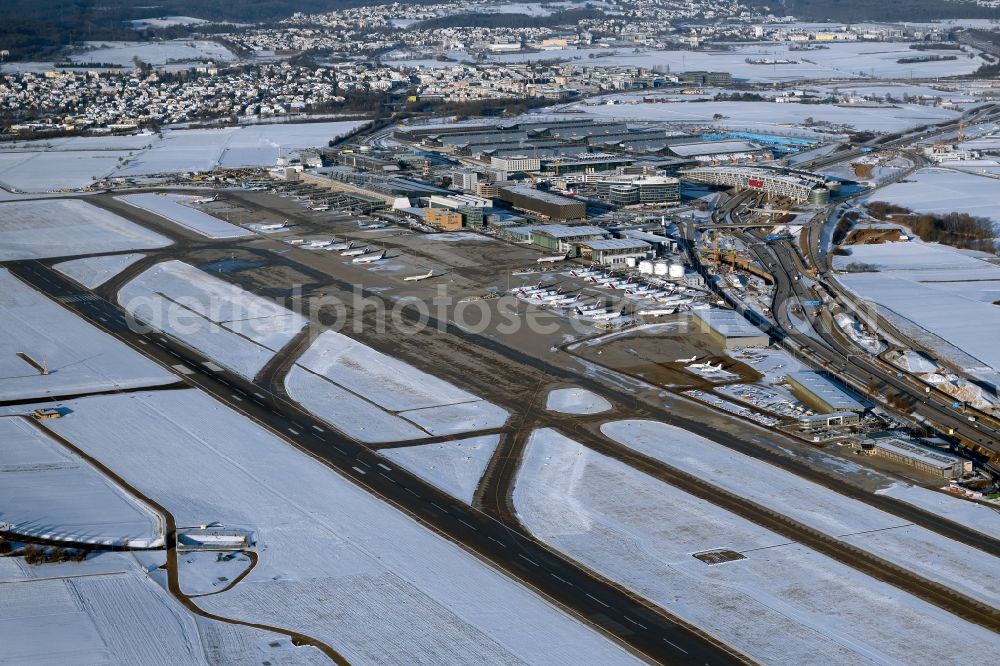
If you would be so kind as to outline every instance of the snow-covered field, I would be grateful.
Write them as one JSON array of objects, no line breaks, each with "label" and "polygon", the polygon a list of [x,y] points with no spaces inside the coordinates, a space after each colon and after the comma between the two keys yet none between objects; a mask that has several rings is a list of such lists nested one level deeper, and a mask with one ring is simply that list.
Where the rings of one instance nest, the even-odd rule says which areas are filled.
[{"label": "snow-covered field", "polygon": [[4,481],[0,485],[0,522],[11,523],[18,534],[57,540],[145,548],[163,545],[163,521],[154,511],[126,493],[113,482],[32,424],[27,417],[8,416],[0,418],[0,472]]},{"label": "snow-covered field", "polygon": [[118,199],[135,207],[151,212],[185,228],[212,239],[222,239],[252,236],[254,232],[226,222],[193,207],[192,203],[199,197],[174,194],[161,195],[156,193],[145,193],[120,196]]},{"label": "snow-covered field", "polygon": [[[823,664],[892,663],[953,663],[989,660],[1000,644],[996,635],[802,546],[589,449],[551,430],[538,430],[531,436],[513,494],[520,520],[540,539],[713,635],[758,662]],[[739,552],[746,558],[709,566],[691,555],[721,548]]]},{"label": "snow-covered field", "polygon": [[380,454],[452,496],[465,502],[471,504],[480,480],[500,440],[500,435],[487,435],[477,437],[423,445],[383,449]]},{"label": "snow-covered field", "polygon": [[232,618],[277,625],[312,635],[337,649],[350,663],[474,663],[605,664],[636,663],[626,652],[487,565],[248,420],[195,389],[105,396],[68,401],[69,415],[52,422],[52,429],[101,461],[173,514],[179,526],[216,522],[253,531],[260,560],[250,575],[230,591],[197,599],[202,608]]},{"label": "snow-covered field", "polygon": [[315,647],[294,647],[286,636],[193,616],[153,580],[160,576],[156,568],[165,560],[162,552],[143,553],[138,558],[126,553],[108,552],[89,556],[85,561],[30,566],[22,558],[0,558],[0,596],[5,602],[0,610],[0,643],[4,648],[4,660],[14,664],[58,665],[67,663],[94,664],[186,664],[228,666],[267,662],[304,666],[330,663]]},{"label": "snow-covered field", "polygon": [[[794,103],[754,102],[687,102],[641,103],[643,96],[619,96],[619,98],[638,102],[617,104],[581,103],[573,104],[569,108],[582,110],[593,116],[633,121],[657,121],[679,123],[711,124],[715,126],[766,131],[792,128],[810,129],[804,122],[811,117],[816,123],[825,122],[832,124],[832,128],[817,125],[811,128],[816,130],[850,128],[886,133],[899,131],[920,125],[942,122],[959,117],[956,111],[913,104],[904,104],[891,108],[870,108]],[[715,114],[721,114],[723,119],[714,119]]]},{"label": "snow-covered field", "polygon": [[49,199],[50,200],[0,203],[0,261],[40,258],[163,247],[172,244],[168,239],[114,214],[79,200]]},{"label": "snow-covered field", "polygon": [[834,258],[838,268],[853,261],[875,264],[880,272],[839,275],[837,279],[860,297],[890,310],[910,323],[919,342],[970,372],[987,374],[1000,369],[1000,350],[990,332],[1000,330],[1000,309],[993,302],[1000,299],[1000,268],[975,255],[944,246],[912,241],[908,242],[850,246],[851,256]]},{"label": "snow-covered field", "polygon": [[449,383],[338,332],[327,330],[316,338],[285,379],[290,396],[317,416],[355,439],[369,443],[399,441],[434,435],[452,434],[502,427],[509,415],[507,411]]},{"label": "snow-covered field", "polygon": [[335,122],[266,124],[212,129],[174,130],[164,132],[164,138],[133,158],[114,174],[121,176],[147,175],[173,172],[206,171],[219,167],[274,166],[278,157],[293,151],[311,147],[325,146],[330,140],[343,135],[361,125],[364,121],[333,121]]},{"label": "snow-covered field", "polygon": [[1000,538],[1000,510],[981,504],[951,496],[947,494],[908,484],[894,483],[878,492],[936,514],[980,532],[996,538]]},{"label": "snow-covered field", "polygon": [[106,177],[137,177],[182,172],[208,171],[219,167],[274,166],[278,157],[305,148],[322,146],[361,125],[365,121],[329,121],[331,122],[266,124],[206,129],[165,129],[160,136],[148,134],[108,137],[76,137],[20,142],[0,147],[0,187],[26,192],[50,192],[64,189],[77,190]]},{"label": "snow-covered field", "polygon": [[601,432],[615,441],[670,466],[704,479],[725,490],[743,497],[920,575],[1000,608],[1000,582],[992,577],[984,577],[978,572],[998,570],[1000,561],[982,551],[948,539],[863,503],[674,426],[652,421],[631,420],[605,423]]},{"label": "snow-covered field", "polygon": [[253,378],[278,351],[292,340],[308,322],[307,318],[266,299],[253,294],[180,261],[173,260],[160,263],[145,271],[122,287],[117,298],[123,307],[143,322],[170,335],[244,377]]},{"label": "snow-covered field", "polygon": [[0,153],[0,187],[20,192],[35,193],[82,189],[114,172],[119,165],[121,153],[109,151],[76,151],[10,152]]},{"label": "snow-covered field", "polygon": [[585,389],[579,388],[561,388],[550,391],[546,399],[546,409],[552,411],[571,414],[595,414],[609,410],[612,406],[608,400]]},{"label": "snow-covered field", "polygon": [[122,254],[88,257],[58,263],[53,266],[61,273],[90,289],[94,289],[120,273],[129,266],[145,257],[143,253],[127,253]]},{"label": "snow-covered field", "polygon": [[[0,350],[0,400],[11,400],[52,397],[119,388],[149,387],[173,383],[178,378],[24,284],[4,269],[0,269]],[[18,353],[27,354],[32,360],[48,369],[48,375],[43,375]]]},{"label": "snow-covered field", "polygon": [[[487,60],[499,62],[516,62],[560,59],[578,67],[616,66],[657,68],[665,72],[705,70],[730,72],[735,79],[759,82],[807,80],[839,78],[861,79],[873,76],[877,78],[926,78],[967,74],[979,67],[982,61],[963,55],[953,61],[901,64],[896,60],[921,54],[909,48],[908,43],[844,43],[828,44],[829,48],[806,51],[791,51],[788,44],[777,43],[734,45],[732,50],[704,51],[669,50],[644,50],[638,53],[631,48],[608,48],[568,49],[537,52],[490,55]],[[757,65],[746,63],[747,58],[793,59],[797,64]],[[452,63],[429,59],[404,61],[410,64],[431,68],[450,67]],[[471,59],[464,51],[448,51],[448,55],[458,60]],[[955,55],[950,50],[944,55]]]},{"label": "snow-covered field", "polygon": [[876,191],[867,200],[886,202],[908,208],[918,213],[964,213],[992,220],[1000,232],[1000,180],[993,178],[936,167],[929,167],[920,170],[901,181]]},{"label": "snow-covered field", "polygon": [[70,61],[80,63],[108,63],[127,68],[132,68],[134,57],[153,66],[169,65],[174,62],[185,62],[189,67],[192,60],[211,60],[217,63],[229,62],[237,59],[233,53],[217,42],[205,40],[172,40],[160,42],[86,42],[84,49],[70,56]]}]

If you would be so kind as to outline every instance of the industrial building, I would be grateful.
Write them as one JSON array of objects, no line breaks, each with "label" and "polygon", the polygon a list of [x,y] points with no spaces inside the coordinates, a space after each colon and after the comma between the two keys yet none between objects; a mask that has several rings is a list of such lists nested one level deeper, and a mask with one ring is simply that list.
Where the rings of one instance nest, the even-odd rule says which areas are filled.
[{"label": "industrial building", "polygon": [[839,386],[820,373],[809,371],[798,371],[785,376],[787,383],[797,392],[804,402],[825,413],[848,412],[864,412],[865,407],[847,393]]},{"label": "industrial building", "polygon": [[439,229],[449,231],[460,230],[463,226],[463,216],[458,212],[445,208],[426,208],[424,216],[426,223]]},{"label": "industrial building", "polygon": [[627,264],[628,259],[638,260],[648,257],[652,251],[652,246],[642,240],[628,239],[598,239],[574,243],[579,250],[579,256],[597,263],[611,266]]},{"label": "industrial building", "polygon": [[681,196],[680,182],[678,178],[671,178],[660,176],[634,175],[636,176],[620,175],[596,182],[596,186],[598,198],[614,205],[621,206],[673,202],[679,201]]},{"label": "industrial building", "polygon": [[527,172],[537,172],[540,168],[540,159],[537,157],[531,157],[523,155],[515,155],[504,157],[491,156],[491,167],[498,170],[508,173]]},{"label": "industrial building", "polygon": [[540,247],[553,251],[568,252],[579,243],[611,238],[610,233],[599,227],[587,225],[578,225],[574,226],[558,224],[547,224],[543,225],[527,225],[505,228],[502,234],[506,237],[519,242],[530,242]]},{"label": "industrial building", "polygon": [[585,203],[523,185],[500,187],[498,193],[498,198],[511,204],[514,208],[551,219],[570,221],[575,220],[583,220],[586,215],[586,207]]},{"label": "industrial building", "polygon": [[972,471],[972,462],[958,457],[946,452],[931,448],[917,443],[899,438],[878,438],[872,442],[873,446],[871,450],[873,454],[914,468],[926,473],[945,479],[955,478]]},{"label": "industrial building", "polygon": [[685,169],[680,172],[683,178],[696,182],[719,186],[732,187],[742,190],[757,190],[768,194],[787,198],[799,203],[826,204],[830,199],[829,184],[822,177],[810,174],[757,167],[719,166],[717,167],[700,167]]},{"label": "industrial building", "polygon": [[770,341],[769,336],[754,326],[741,315],[735,311],[718,309],[695,310],[694,313],[709,335],[714,340],[725,349],[735,349],[751,347],[767,347]]}]

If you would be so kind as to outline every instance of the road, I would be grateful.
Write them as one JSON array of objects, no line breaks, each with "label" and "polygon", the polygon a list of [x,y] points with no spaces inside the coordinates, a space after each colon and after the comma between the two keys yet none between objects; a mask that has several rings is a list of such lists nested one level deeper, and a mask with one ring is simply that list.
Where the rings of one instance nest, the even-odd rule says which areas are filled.
[{"label": "road", "polygon": [[463,504],[403,470],[393,466],[367,448],[340,435],[312,415],[232,373],[207,365],[208,359],[162,335],[133,331],[126,314],[116,305],[81,289],[41,262],[25,261],[6,264],[10,272],[118,339],[168,367],[183,366],[184,380],[247,416],[318,459],[368,491],[390,503],[569,610],[652,661],[676,664],[738,664],[747,661],[721,644],[648,605],[632,595],[545,547],[524,531]]}]

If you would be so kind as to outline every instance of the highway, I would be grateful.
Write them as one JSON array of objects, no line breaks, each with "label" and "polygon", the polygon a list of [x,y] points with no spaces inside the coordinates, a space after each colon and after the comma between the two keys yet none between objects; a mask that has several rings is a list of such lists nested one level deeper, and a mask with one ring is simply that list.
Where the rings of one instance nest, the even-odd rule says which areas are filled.
[{"label": "highway", "polygon": [[545,547],[518,526],[503,523],[484,512],[461,503],[405,471],[390,464],[364,446],[347,439],[301,408],[230,372],[219,369],[210,360],[160,334],[137,332],[119,306],[76,286],[41,262],[31,260],[5,264],[14,275],[141,353],[184,375],[185,382],[202,390],[312,455],[361,487],[397,507],[440,534],[457,543],[590,623],[651,661],[674,664],[730,664],[747,663],[743,657],[615,585]]}]

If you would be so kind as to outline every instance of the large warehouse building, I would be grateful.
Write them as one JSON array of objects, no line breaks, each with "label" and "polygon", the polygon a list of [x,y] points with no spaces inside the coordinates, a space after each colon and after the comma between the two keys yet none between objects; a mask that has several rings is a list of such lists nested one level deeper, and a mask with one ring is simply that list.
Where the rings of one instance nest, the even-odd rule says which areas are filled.
[{"label": "large warehouse building", "polygon": [[516,209],[536,214],[551,219],[569,221],[583,220],[586,215],[586,206],[583,202],[536,189],[526,185],[518,185],[499,188],[498,198],[509,203]]},{"label": "large warehouse building", "polygon": [[791,172],[775,169],[755,167],[719,166],[715,167],[697,167],[680,171],[682,178],[696,182],[719,186],[732,187],[742,190],[757,190],[776,196],[786,197],[798,203],[827,204],[830,198],[830,189],[822,177],[800,172]]},{"label": "large warehouse building", "polygon": [[800,371],[786,375],[786,381],[800,396],[807,403],[821,411],[828,413],[841,412],[864,412],[864,406],[852,397],[836,384],[817,372],[809,371]]},{"label": "large warehouse building", "polygon": [[754,326],[741,315],[733,310],[726,310],[714,309],[695,310],[694,313],[710,336],[725,349],[734,349],[750,347],[767,347],[770,341],[768,335]]},{"label": "large warehouse building", "polygon": [[946,479],[955,478],[972,471],[972,462],[958,457],[946,452],[930,448],[917,443],[893,437],[874,440],[874,454],[881,457],[915,468],[923,472]]}]

